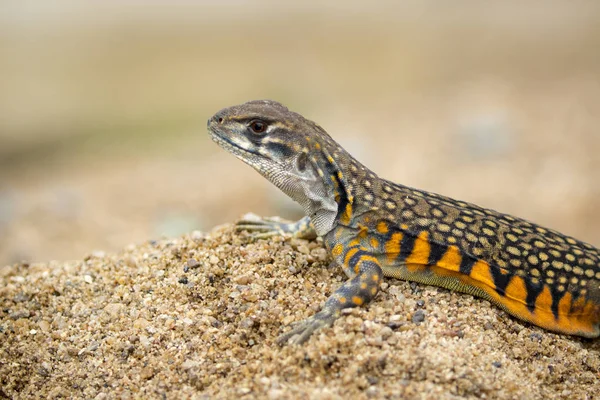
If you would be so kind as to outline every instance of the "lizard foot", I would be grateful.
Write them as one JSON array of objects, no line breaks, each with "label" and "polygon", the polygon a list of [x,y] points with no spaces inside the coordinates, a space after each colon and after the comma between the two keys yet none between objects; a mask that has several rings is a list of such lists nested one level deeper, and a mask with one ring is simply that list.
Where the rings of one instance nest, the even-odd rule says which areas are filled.
[{"label": "lizard foot", "polygon": [[316,235],[308,218],[306,217],[296,222],[287,222],[277,217],[270,217],[262,218],[254,214],[246,214],[236,224],[236,231],[248,231],[251,235],[253,239],[264,239],[280,235],[286,237],[307,238],[305,239],[314,238]]},{"label": "lizard foot", "polygon": [[276,343],[280,346],[287,345],[285,344],[299,345],[307,341],[313,333],[322,328],[331,326],[337,317],[329,312],[321,311],[314,315],[293,325],[291,330],[283,334],[277,338]]}]

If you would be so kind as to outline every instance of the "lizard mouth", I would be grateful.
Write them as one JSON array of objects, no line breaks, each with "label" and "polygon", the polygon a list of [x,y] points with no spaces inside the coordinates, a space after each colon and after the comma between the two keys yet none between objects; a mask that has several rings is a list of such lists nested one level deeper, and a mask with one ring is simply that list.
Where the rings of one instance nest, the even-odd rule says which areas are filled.
[{"label": "lizard mouth", "polygon": [[243,148],[234,142],[221,132],[213,127],[209,128],[211,138],[213,141],[223,148],[231,152],[237,156],[242,156],[250,154],[265,158],[260,153],[256,151]]}]

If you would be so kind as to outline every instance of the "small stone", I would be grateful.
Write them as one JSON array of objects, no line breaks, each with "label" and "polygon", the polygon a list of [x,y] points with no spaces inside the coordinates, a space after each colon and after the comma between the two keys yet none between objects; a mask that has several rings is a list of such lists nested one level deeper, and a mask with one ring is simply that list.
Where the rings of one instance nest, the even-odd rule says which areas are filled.
[{"label": "small stone", "polygon": [[379,381],[379,380],[376,376],[368,375],[366,376],[367,382],[371,385],[376,385]]},{"label": "small stone", "polygon": [[190,235],[191,239],[197,241],[203,240],[206,236],[203,232],[196,230],[194,230]]},{"label": "small stone", "polygon": [[71,356],[72,357],[74,357],[78,355],[80,351],[76,348],[72,346],[69,346],[67,349],[67,354]]},{"label": "small stone", "polygon": [[367,397],[372,398],[377,397],[378,393],[377,388],[376,386],[371,386],[366,389],[365,393]]},{"label": "small stone", "polygon": [[251,318],[244,318],[240,323],[240,327],[243,329],[247,329],[252,327],[255,323],[255,321]]},{"label": "small stone", "polygon": [[390,321],[387,325],[390,329],[394,330],[398,330],[400,328],[404,325],[404,323],[400,321]]},{"label": "small stone", "polygon": [[133,326],[135,329],[139,329],[140,330],[144,329],[148,326],[149,322],[146,320],[142,318],[141,318],[134,320]]},{"label": "small stone", "polygon": [[150,325],[146,328],[146,332],[151,333],[149,334],[154,334],[158,331],[157,330],[154,326]]},{"label": "small stone", "polygon": [[425,313],[422,309],[418,309],[413,315],[412,320],[413,323],[419,323],[424,321],[425,319]]},{"label": "small stone", "polygon": [[149,339],[146,335],[140,335],[139,340],[140,344],[144,347],[149,347],[151,343]]},{"label": "small stone", "polygon": [[112,318],[114,318],[118,317],[121,311],[124,307],[124,305],[120,303],[110,303],[104,307],[104,311],[109,314]]},{"label": "small stone", "polygon": [[25,309],[26,310],[19,310],[14,312],[10,314],[10,318],[14,320],[17,320],[23,318],[30,318],[31,314],[29,310]]},{"label": "small stone", "polygon": [[178,279],[178,283],[185,284],[189,283],[188,282],[188,278],[185,276],[183,276]]},{"label": "small stone", "polygon": [[131,268],[136,268],[138,265],[137,261],[134,257],[130,256],[126,256],[124,260],[126,265]]},{"label": "small stone", "polygon": [[128,344],[126,345],[125,345],[121,352],[121,358],[122,360],[126,360],[133,354],[135,350],[135,346],[131,345],[133,344]]},{"label": "small stone", "polygon": [[365,340],[366,343],[371,346],[380,347],[383,345],[383,341],[381,336],[376,336],[374,337],[366,337]]},{"label": "small stone", "polygon": [[395,292],[396,301],[399,303],[404,303],[406,300],[406,298],[404,294],[400,292],[396,293]]},{"label": "small stone", "polygon": [[283,397],[285,393],[282,389],[272,389],[267,392],[267,394],[268,398],[274,400],[283,398]]},{"label": "small stone", "polygon": [[173,329],[175,325],[175,320],[172,318],[167,318],[165,321],[165,327],[168,329]]},{"label": "small stone", "polygon": [[51,326],[51,325],[48,321],[44,320],[43,320],[38,323],[39,328],[44,332],[48,332],[50,330]]},{"label": "small stone", "polygon": [[389,337],[393,335],[393,331],[391,327],[387,326],[385,326],[380,330],[380,334],[383,340],[387,340]]},{"label": "small stone", "polygon": [[522,349],[514,347],[512,350],[514,357],[518,359],[522,357],[523,352]]},{"label": "small stone", "polygon": [[154,369],[151,367],[147,367],[143,368],[140,374],[140,376],[141,378],[146,380],[152,378],[154,375]]},{"label": "small stone", "polygon": [[13,297],[13,301],[16,303],[25,302],[29,300],[29,296],[22,292],[19,292]]},{"label": "small stone", "polygon": [[214,265],[215,265],[219,262],[219,258],[217,256],[213,255],[212,254],[209,258],[209,262]]},{"label": "small stone", "polygon": [[200,266],[200,263],[195,259],[192,258],[188,260],[187,263],[186,262],[188,268],[192,269],[196,268]]},{"label": "small stone", "polygon": [[302,244],[297,247],[297,251],[301,253],[306,255],[310,254],[310,250],[309,249],[305,244]]},{"label": "small stone", "polygon": [[399,339],[398,338],[396,335],[392,335],[387,339],[387,343],[392,346],[397,344]]},{"label": "small stone", "polygon": [[271,380],[267,377],[261,377],[259,380],[260,383],[265,386],[269,386],[271,384]]},{"label": "small stone", "polygon": [[311,251],[311,255],[317,260],[321,262],[325,262],[327,260],[328,256],[327,250],[321,247],[317,248],[316,248]]},{"label": "small stone", "polygon": [[501,368],[502,366],[501,362],[497,361],[493,361],[495,362],[492,362],[492,366],[494,366],[496,368]]},{"label": "small stone", "polygon": [[234,282],[240,285],[247,285],[253,282],[253,278],[252,274],[244,274],[238,276],[233,279]]},{"label": "small stone", "polygon": [[541,334],[537,332],[534,332],[530,334],[530,338],[533,340],[541,341],[543,337],[542,334]]},{"label": "small stone", "polygon": [[196,367],[200,365],[200,362],[195,360],[186,360],[181,364],[181,368],[186,369],[191,369]]},{"label": "small stone", "polygon": [[245,395],[251,393],[251,389],[250,388],[246,388],[244,387],[239,389],[238,390],[238,394],[241,395]]},{"label": "small stone", "polygon": [[106,255],[107,254],[103,251],[99,250],[95,251],[94,251],[91,253],[92,257],[100,259],[104,258]]},{"label": "small stone", "polygon": [[93,283],[93,279],[91,275],[86,274],[86,275],[83,276],[84,283],[85,282],[89,284]]},{"label": "small stone", "polygon": [[99,348],[100,344],[98,341],[93,341],[85,348],[78,351],[77,355],[79,356],[84,355],[84,354],[93,352]]}]

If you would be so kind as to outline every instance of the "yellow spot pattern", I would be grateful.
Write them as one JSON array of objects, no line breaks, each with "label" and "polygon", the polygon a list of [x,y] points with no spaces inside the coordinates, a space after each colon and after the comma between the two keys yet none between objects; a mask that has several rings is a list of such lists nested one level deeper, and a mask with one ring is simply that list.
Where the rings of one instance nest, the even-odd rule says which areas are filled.
[{"label": "yellow spot pattern", "polygon": [[388,232],[388,228],[387,224],[383,221],[380,221],[377,225],[376,229],[377,229],[378,232],[382,234],[386,234]]},{"label": "yellow spot pattern", "polygon": [[379,241],[375,237],[371,237],[370,239],[370,243],[371,247],[376,249],[377,248],[379,247]]},{"label": "yellow spot pattern", "polygon": [[332,250],[332,254],[335,258],[336,257],[340,256],[343,252],[343,245],[339,243],[335,245]]},{"label": "yellow spot pattern", "polygon": [[352,299],[352,301],[355,305],[360,306],[364,303],[364,299],[358,296],[353,296]]}]

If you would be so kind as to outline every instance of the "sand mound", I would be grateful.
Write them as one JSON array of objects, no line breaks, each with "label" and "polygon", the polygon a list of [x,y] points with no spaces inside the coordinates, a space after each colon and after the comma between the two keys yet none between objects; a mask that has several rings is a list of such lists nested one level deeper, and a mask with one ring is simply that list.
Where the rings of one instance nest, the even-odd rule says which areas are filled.
[{"label": "sand mound", "polygon": [[185,237],[131,246],[118,254],[94,253],[82,261],[11,266],[0,269],[0,398],[64,397],[83,398],[215,398],[251,397],[274,398],[451,398],[455,397],[520,398],[593,398],[600,393],[600,342],[556,335],[515,320],[486,301],[440,289],[388,279],[376,300],[366,308],[351,310],[332,327],[321,331],[303,346],[280,348],[273,343],[285,326],[313,314],[345,277],[340,269],[328,269],[329,257],[319,241],[285,240],[281,238],[254,242],[234,232],[231,226],[223,226],[206,235],[197,232]]}]

